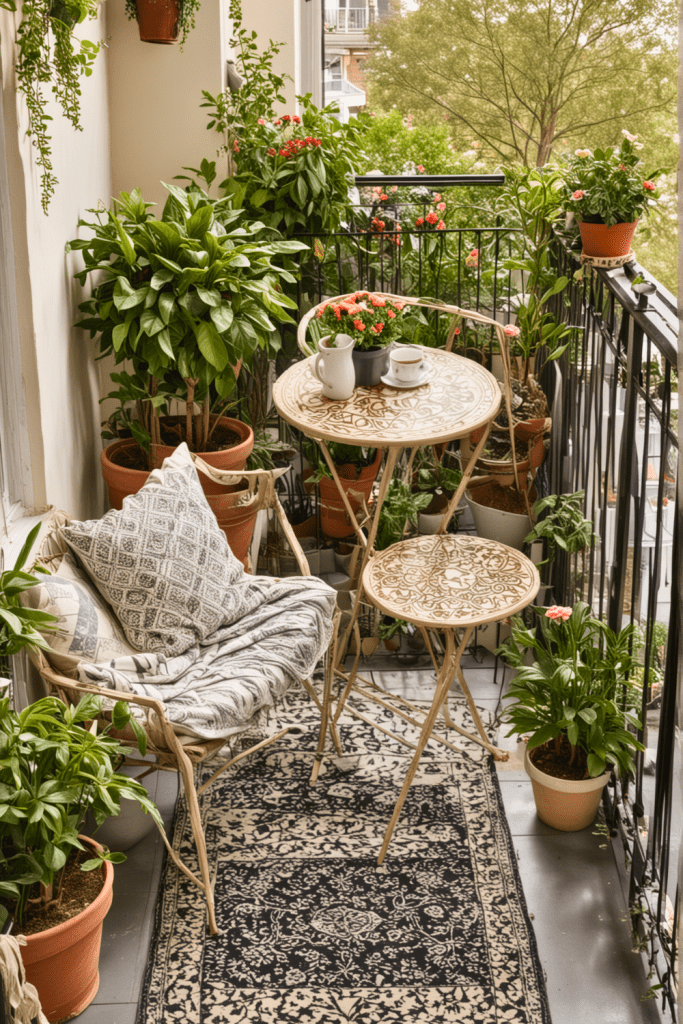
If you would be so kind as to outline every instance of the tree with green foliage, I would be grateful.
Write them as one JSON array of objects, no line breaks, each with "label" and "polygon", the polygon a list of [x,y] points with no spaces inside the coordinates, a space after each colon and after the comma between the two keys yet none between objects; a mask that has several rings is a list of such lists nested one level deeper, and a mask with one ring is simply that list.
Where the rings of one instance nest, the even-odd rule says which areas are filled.
[{"label": "tree with green foliage", "polygon": [[581,145],[609,143],[622,126],[636,133],[659,111],[674,115],[676,99],[676,6],[672,0],[635,0],[627,5],[611,0],[490,0],[471,5],[470,0],[419,0],[418,9],[381,20],[373,31],[378,47],[368,65],[370,102],[385,109],[397,102],[403,109],[421,107],[427,116],[447,115],[454,130],[465,138],[481,140],[498,158],[542,166],[550,160],[557,141],[570,139]]}]

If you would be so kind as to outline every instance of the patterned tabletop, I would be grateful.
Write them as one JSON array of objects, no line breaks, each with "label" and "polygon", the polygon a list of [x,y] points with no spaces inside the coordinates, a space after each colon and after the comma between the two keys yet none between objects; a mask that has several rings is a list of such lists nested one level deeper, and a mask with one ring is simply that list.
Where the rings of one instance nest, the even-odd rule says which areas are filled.
[{"label": "patterned tabletop", "polygon": [[278,412],[286,421],[307,435],[324,440],[376,447],[409,447],[434,444],[464,436],[487,423],[496,415],[501,403],[500,387],[492,374],[475,362],[442,350],[424,349],[431,375],[424,384],[410,389],[399,389],[383,384],[371,388],[358,386],[350,399],[343,401],[328,400],[322,394],[322,386],[312,372],[310,364],[313,357],[295,363],[274,383],[273,400]]},{"label": "patterned tabletop", "polygon": [[538,571],[531,561],[519,551],[501,543],[474,536],[445,534],[441,536],[431,535],[408,539],[374,555],[363,573],[363,586],[371,602],[391,616],[427,626],[436,627],[479,625],[500,620],[518,612],[530,604],[539,590],[540,582]]}]

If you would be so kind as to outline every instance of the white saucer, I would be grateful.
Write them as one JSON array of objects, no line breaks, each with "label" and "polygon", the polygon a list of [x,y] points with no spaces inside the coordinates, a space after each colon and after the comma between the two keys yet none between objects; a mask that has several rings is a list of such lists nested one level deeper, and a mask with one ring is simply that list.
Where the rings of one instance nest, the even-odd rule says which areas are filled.
[{"label": "white saucer", "polygon": [[429,380],[431,375],[429,363],[425,361],[420,366],[421,371],[418,377],[411,381],[403,381],[396,378],[389,372],[381,377],[382,382],[391,387],[402,389],[410,389],[421,385],[425,383]]}]

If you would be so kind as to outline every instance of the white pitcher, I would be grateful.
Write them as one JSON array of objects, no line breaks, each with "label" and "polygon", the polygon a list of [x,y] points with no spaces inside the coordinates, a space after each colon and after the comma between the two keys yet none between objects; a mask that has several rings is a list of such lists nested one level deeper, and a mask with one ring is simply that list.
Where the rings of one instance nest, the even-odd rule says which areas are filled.
[{"label": "white pitcher", "polygon": [[319,350],[312,364],[312,372],[322,384],[323,395],[329,399],[338,400],[347,400],[352,396],[355,385],[355,371],[352,359],[352,352],[356,340],[345,334],[338,334],[334,339],[334,347],[329,347],[329,336],[321,339],[319,343]]}]

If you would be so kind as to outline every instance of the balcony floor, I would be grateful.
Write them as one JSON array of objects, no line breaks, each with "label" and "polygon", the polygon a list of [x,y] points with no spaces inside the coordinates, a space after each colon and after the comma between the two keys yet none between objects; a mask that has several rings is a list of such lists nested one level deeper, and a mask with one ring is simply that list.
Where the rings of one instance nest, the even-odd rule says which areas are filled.
[{"label": "balcony floor", "polygon": [[[543,824],[536,816],[531,785],[522,767],[521,744],[502,738],[499,744],[510,751],[510,761],[498,765],[502,792],[528,906],[534,924],[542,964],[545,970],[553,1024],[576,1024],[576,1020],[605,1024],[654,1024],[662,1019],[654,1000],[640,1001],[648,986],[640,956],[631,950],[627,905],[611,843],[590,828],[578,833],[560,833]],[[116,867],[113,905],[105,920],[100,966],[100,987],[94,1003],[76,1019],[81,1024],[133,1024],[152,935],[154,910],[163,857],[163,844],[156,830],[129,852],[127,862]],[[494,683],[494,659],[488,655],[481,661],[465,657],[462,664],[478,707],[493,714],[497,706],[501,677]],[[425,696],[423,688],[416,687],[425,670],[396,671],[395,661],[374,659],[371,664],[373,672],[381,673],[383,686],[407,697]],[[177,790],[175,774],[161,772],[156,799],[169,827]]]}]

